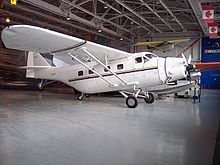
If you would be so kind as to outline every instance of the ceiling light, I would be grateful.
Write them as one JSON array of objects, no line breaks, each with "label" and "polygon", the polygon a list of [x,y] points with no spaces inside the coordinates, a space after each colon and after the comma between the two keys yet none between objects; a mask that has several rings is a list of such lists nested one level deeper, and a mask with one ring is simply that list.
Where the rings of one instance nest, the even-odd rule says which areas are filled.
[{"label": "ceiling light", "polygon": [[6,23],[10,23],[11,21],[9,17],[8,16],[5,20]]},{"label": "ceiling light", "polygon": [[105,2],[104,8],[107,9],[108,7],[108,5],[106,1]]},{"label": "ceiling light", "polygon": [[68,21],[71,20],[71,19],[68,15],[66,18]]},{"label": "ceiling light", "polygon": [[121,36],[120,41],[123,41],[123,38]]},{"label": "ceiling light", "polygon": [[68,22],[71,18],[70,17],[70,13],[68,9],[66,20],[67,18]]},{"label": "ceiling light", "polygon": [[98,29],[98,32],[101,33],[103,31],[100,29]]}]

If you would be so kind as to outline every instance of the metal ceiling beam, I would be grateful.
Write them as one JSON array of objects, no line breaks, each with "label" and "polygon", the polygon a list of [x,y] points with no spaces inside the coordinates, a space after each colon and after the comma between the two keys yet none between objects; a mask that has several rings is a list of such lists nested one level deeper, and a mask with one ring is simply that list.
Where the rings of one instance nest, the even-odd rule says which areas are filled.
[{"label": "metal ceiling beam", "polygon": [[[190,9],[175,9],[177,8],[171,10],[174,12],[188,12],[192,13],[192,10]],[[164,14],[168,12],[165,10],[154,10],[155,14],[156,13]],[[137,13],[141,14],[152,14],[152,12],[150,11],[141,11]],[[128,15],[130,15],[129,13]]]},{"label": "metal ceiling beam", "polygon": [[[45,2],[41,0],[33,0],[35,1],[29,0],[19,0],[22,1],[26,3],[34,6],[44,10],[48,12],[55,13],[53,14],[59,15],[63,17],[66,17],[66,15],[62,12],[60,8]],[[86,25],[97,29],[99,28],[99,26],[92,22],[77,16],[71,13],[70,12],[70,17],[71,19]],[[102,31],[103,31],[116,37],[122,37],[121,35],[116,32],[111,30],[104,27],[103,26]],[[129,40],[127,37],[123,37],[124,39]]]},{"label": "metal ceiling beam", "polygon": [[171,32],[165,32],[167,33],[162,33],[152,34],[151,37],[156,38],[179,38],[184,37],[182,38],[191,37],[189,38],[193,37],[192,38],[196,37],[194,38],[199,38],[200,36],[200,32],[177,32],[175,33]]},{"label": "metal ceiling beam", "polygon": [[165,24],[174,32],[176,32],[164,19],[151,8],[147,3],[142,0],[139,0],[144,6],[148,8],[151,12],[152,13],[158,17],[159,19],[160,20]]},{"label": "metal ceiling beam", "polygon": [[164,0],[159,0],[159,1],[161,4],[170,14],[181,27],[184,31],[187,31],[177,18],[173,13],[163,1]]},{"label": "metal ceiling beam", "polygon": [[133,33],[127,29],[126,29],[119,25],[113,22],[101,17],[94,13],[93,13],[90,11],[82,7],[77,5],[77,4],[72,3],[67,0],[61,0],[61,1],[66,3],[67,4],[80,10],[94,17],[110,24],[118,28],[131,34]]},{"label": "metal ceiling beam", "polygon": [[[17,12],[16,14],[13,12],[4,10],[4,13],[6,13],[10,15],[13,15],[13,17],[23,20],[27,23],[25,24],[28,24],[28,22],[32,24],[33,24],[37,25],[36,24],[42,27],[49,27],[56,30],[61,31],[64,33],[70,33],[70,31],[68,29],[59,27],[57,25],[53,25],[48,23],[46,23],[42,21],[37,20],[33,20],[31,17],[27,17],[19,14]],[[23,22],[19,22],[17,19],[17,21],[13,20],[12,19],[13,23],[18,24],[24,24]]]},{"label": "metal ceiling beam", "polygon": [[[107,4],[108,8],[110,8],[116,12],[120,15],[124,14],[123,13],[111,5]],[[132,18],[127,15],[124,16],[131,21],[139,26],[141,25],[141,24]],[[141,27],[149,32],[154,33],[152,31],[147,28],[143,26],[141,26]],[[106,4],[106,2],[102,0],[100,0],[98,1],[104,4]]]},{"label": "metal ceiling beam", "polygon": [[200,0],[188,0],[188,1],[191,6],[191,8],[192,8],[195,15],[197,19],[204,34],[207,35],[208,33],[208,27],[202,20],[202,9],[201,2],[198,1]]},{"label": "metal ceiling beam", "polygon": [[20,4],[14,5],[10,5],[10,4],[6,2],[5,4],[6,6],[10,6],[10,8],[12,8],[21,10],[32,13],[32,14],[36,14],[41,17],[46,18],[49,20],[50,20],[60,23],[64,25],[70,26],[71,28],[75,28],[86,32],[101,36],[109,39],[114,40],[114,38],[104,35],[95,31],[89,30],[83,27],[79,26],[76,25],[69,22],[68,21],[57,18],[54,17],[43,13],[32,9],[30,9]]},{"label": "metal ceiling beam", "polygon": [[146,23],[155,29],[159,32],[162,33],[162,31],[155,26],[150,22],[147,20],[142,16],[128,6],[123,2],[120,0],[115,0],[115,1],[125,8],[131,12],[144,22]]}]

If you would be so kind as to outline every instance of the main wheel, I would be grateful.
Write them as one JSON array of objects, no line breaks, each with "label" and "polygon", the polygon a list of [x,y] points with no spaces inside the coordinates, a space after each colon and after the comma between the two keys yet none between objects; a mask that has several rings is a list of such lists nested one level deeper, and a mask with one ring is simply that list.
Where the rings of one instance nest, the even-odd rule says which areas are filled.
[{"label": "main wheel", "polygon": [[155,101],[155,97],[153,93],[148,93],[148,97],[143,99],[145,100],[145,102],[149,104],[151,104]]},{"label": "main wheel", "polygon": [[128,96],[126,99],[126,105],[130,108],[136,108],[138,104],[138,101],[136,97],[132,96]]}]

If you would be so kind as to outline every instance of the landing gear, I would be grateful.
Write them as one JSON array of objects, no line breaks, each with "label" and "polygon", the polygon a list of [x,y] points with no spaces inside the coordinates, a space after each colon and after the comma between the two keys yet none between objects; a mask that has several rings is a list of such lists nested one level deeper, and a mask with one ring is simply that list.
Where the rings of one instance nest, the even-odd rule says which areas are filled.
[{"label": "landing gear", "polygon": [[39,91],[43,91],[46,83],[46,82],[47,81],[42,79],[38,84],[37,86]]},{"label": "landing gear", "polygon": [[37,86],[37,87],[39,91],[43,91],[46,85],[48,85],[55,82],[56,81],[51,80],[47,80],[41,79]]},{"label": "landing gear", "polygon": [[126,99],[126,105],[130,108],[136,108],[138,104],[138,101],[136,97],[132,96],[128,96]]},{"label": "landing gear", "polygon": [[84,94],[82,93],[77,96],[77,100],[83,100],[84,96]]},{"label": "landing gear", "polygon": [[147,95],[145,99],[144,97],[144,99],[147,104],[151,104],[155,101],[155,97],[153,93],[148,93],[148,97]]},{"label": "landing gear", "polygon": [[88,98],[91,96],[89,94],[85,94],[85,97]]},{"label": "landing gear", "polygon": [[119,91],[126,99],[126,103],[127,107],[132,108],[136,108],[138,105],[138,101],[137,99],[138,97],[144,99],[146,103],[151,104],[155,101],[155,97],[153,93],[144,92],[142,89],[137,89],[139,90],[134,90],[133,94],[132,92],[123,91]]}]

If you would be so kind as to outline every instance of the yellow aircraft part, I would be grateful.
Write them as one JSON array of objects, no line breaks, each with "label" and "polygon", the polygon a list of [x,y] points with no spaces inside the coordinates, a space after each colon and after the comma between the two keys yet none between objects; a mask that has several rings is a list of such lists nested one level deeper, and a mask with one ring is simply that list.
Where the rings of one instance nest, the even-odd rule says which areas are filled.
[{"label": "yellow aircraft part", "polygon": [[171,44],[183,42],[189,41],[191,38],[187,38],[183,39],[173,40],[159,41],[145,42],[138,42],[134,45],[140,46],[138,45],[145,45],[152,46],[158,44],[162,44],[166,45],[167,44]]}]

